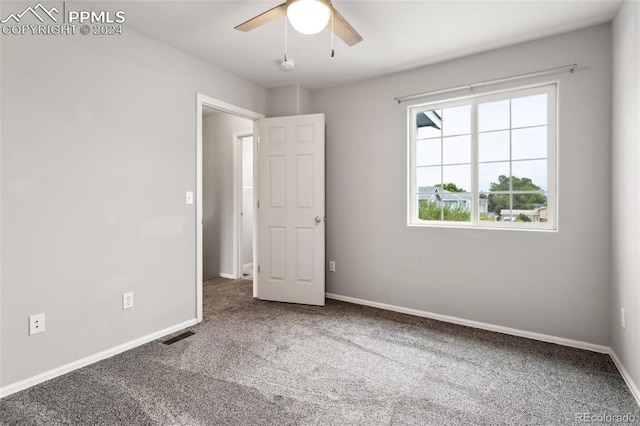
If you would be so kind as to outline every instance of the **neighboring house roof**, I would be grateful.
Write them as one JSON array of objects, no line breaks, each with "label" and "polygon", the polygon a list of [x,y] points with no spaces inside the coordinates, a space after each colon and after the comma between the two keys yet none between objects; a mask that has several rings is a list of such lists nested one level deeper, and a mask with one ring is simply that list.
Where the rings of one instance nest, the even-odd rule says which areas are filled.
[{"label": "neighboring house roof", "polygon": [[418,200],[427,199],[431,199],[435,197],[438,201],[444,201],[471,202],[471,194],[467,193],[459,193],[451,192],[439,187],[431,186],[425,187],[418,187]]},{"label": "neighboring house roof", "polygon": [[426,112],[421,112],[416,115],[416,122],[417,128],[428,127],[433,127],[439,130],[441,129],[441,125],[442,121],[441,117],[434,111],[428,111]]}]

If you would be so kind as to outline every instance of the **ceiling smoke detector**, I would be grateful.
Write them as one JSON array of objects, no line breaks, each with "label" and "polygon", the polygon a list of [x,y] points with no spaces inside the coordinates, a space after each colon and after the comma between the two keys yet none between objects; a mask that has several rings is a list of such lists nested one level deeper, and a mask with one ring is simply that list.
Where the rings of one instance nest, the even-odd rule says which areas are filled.
[{"label": "ceiling smoke detector", "polygon": [[295,66],[295,61],[292,59],[286,58],[280,62],[280,69],[283,71],[291,71],[293,70]]}]

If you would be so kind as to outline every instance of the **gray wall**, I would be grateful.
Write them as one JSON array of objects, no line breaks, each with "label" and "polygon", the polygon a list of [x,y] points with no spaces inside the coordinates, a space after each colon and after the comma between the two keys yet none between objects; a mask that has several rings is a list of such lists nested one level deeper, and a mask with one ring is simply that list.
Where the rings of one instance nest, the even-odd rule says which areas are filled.
[{"label": "gray wall", "polygon": [[[640,385],[640,219],[639,167],[640,161],[640,3],[624,1],[613,23],[613,119],[612,126],[613,144],[612,205],[616,207],[612,212],[613,240],[612,248],[613,274],[611,305],[611,346],[622,361],[637,386]],[[626,329],[621,328],[620,307],[626,308]]]},{"label": "gray wall", "polygon": [[[1,142],[2,251],[1,256],[1,336],[0,385],[7,385],[195,318],[195,296],[195,205],[185,205],[185,191],[196,189],[196,91],[262,114],[266,111],[266,91],[225,71],[127,29],[120,37],[1,36]],[[46,316],[46,333],[28,337],[27,316],[44,312]],[[123,312],[121,305],[122,292],[135,291],[135,308]]]},{"label": "gray wall", "polygon": [[203,124],[203,276],[205,280],[217,277],[221,274],[234,275],[233,255],[233,155],[234,133],[253,133],[253,121],[223,113],[205,117]]},{"label": "gray wall", "polygon": [[[327,133],[326,140],[327,260],[335,260],[337,272],[327,274],[327,292],[524,330],[604,345],[608,344],[610,261],[610,153],[611,41],[609,24],[510,47],[368,81],[313,93],[313,110],[326,113]],[[575,74],[564,73],[541,80],[559,80],[559,231],[555,232],[407,227],[407,105],[396,104],[392,97],[439,89],[574,63],[581,65]]]}]

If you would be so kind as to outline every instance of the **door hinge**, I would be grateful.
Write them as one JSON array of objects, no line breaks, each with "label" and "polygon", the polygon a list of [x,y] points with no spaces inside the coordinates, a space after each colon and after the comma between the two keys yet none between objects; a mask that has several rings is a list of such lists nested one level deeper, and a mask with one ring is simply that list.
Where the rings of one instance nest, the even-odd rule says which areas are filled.
[{"label": "door hinge", "polygon": [[257,208],[260,208],[260,201],[258,200],[257,204]]},{"label": "door hinge", "polygon": [[257,143],[260,144],[261,140],[259,136],[257,139]]},{"label": "door hinge", "polygon": [[258,265],[258,273],[260,273],[260,265]]}]

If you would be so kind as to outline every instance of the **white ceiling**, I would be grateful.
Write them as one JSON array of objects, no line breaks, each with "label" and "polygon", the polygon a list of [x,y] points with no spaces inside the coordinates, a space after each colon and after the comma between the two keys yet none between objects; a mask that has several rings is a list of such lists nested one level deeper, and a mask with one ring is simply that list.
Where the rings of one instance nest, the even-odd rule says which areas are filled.
[{"label": "white ceiling", "polygon": [[289,29],[288,55],[297,62],[293,72],[282,72],[278,66],[284,52],[284,17],[248,33],[233,30],[235,26],[284,1],[160,1],[108,2],[110,10],[120,9],[126,12],[125,28],[132,28],[232,72],[266,88],[298,84],[312,90],[320,89],[383,75],[449,59],[610,21],[620,5],[620,0],[583,0],[441,1],[399,1],[333,0],[334,6],[365,39],[351,48],[336,38],[335,43],[336,57],[330,58],[331,37],[327,29],[316,35],[304,35]]}]

